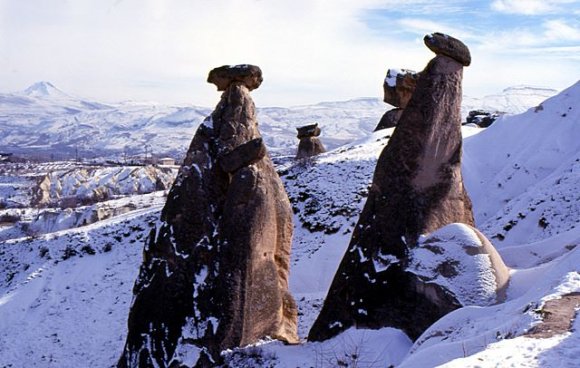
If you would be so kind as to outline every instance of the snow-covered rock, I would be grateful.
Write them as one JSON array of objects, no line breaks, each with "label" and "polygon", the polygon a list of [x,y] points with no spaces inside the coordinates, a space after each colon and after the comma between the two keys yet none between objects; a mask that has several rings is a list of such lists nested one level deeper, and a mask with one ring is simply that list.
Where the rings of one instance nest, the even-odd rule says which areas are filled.
[{"label": "snow-covered rock", "polygon": [[41,205],[59,205],[63,207],[74,207],[79,203],[103,200],[117,195],[145,194],[158,190],[168,190],[176,175],[176,170],[171,168],[151,166],[125,166],[103,167],[81,167],[71,169],[51,171],[39,180],[35,195],[35,202]]},{"label": "snow-covered rock", "polygon": [[482,306],[494,304],[505,300],[505,293],[509,278],[509,272],[503,261],[497,252],[485,237],[475,229],[465,224],[456,223],[448,225],[420,239],[417,247],[411,249],[409,270],[427,282],[439,285],[453,294],[462,306],[476,305]]}]

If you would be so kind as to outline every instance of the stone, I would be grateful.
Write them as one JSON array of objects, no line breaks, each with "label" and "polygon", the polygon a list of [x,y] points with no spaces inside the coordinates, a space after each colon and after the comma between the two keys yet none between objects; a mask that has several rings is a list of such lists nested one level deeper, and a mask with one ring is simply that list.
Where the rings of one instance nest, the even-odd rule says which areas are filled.
[{"label": "stone", "polygon": [[[182,358],[194,351],[200,355],[196,367],[214,366],[219,363],[221,350],[252,344],[267,336],[289,343],[297,343],[297,305],[288,290],[288,278],[293,227],[291,206],[281,181],[264,146],[257,124],[255,107],[244,78],[231,80],[214,111],[198,128],[162,211],[160,220],[151,231],[143,253],[143,260],[134,289],[134,298],[129,316],[127,340],[117,367],[177,367],[183,364]],[[209,79],[216,80],[215,68]]]},{"label": "stone", "polygon": [[300,140],[296,156],[297,159],[307,158],[326,152],[326,150],[324,146],[318,137],[322,133],[317,123],[297,128],[297,136]]},{"label": "stone", "polygon": [[464,66],[469,66],[471,63],[471,57],[470,52],[466,45],[458,39],[442,33],[433,33],[424,37],[424,42],[427,47],[437,55],[444,55],[452,58]]},{"label": "stone", "polygon": [[312,124],[296,128],[297,132],[297,138],[316,137],[320,136],[321,132],[321,129],[319,128],[317,123],[313,124]]},{"label": "stone", "polygon": [[461,306],[459,299],[444,286],[428,282],[409,270],[410,255],[417,246],[419,237],[452,223],[474,224],[471,202],[464,187],[461,171],[462,140],[460,107],[461,103],[463,64],[446,55],[438,54],[428,64],[417,80],[415,91],[404,110],[389,142],[379,157],[367,200],[348,246],[330,287],[321,312],[310,331],[307,339],[315,341],[326,340],[351,327],[376,329],[393,326],[404,331],[415,340],[425,329],[442,316]]},{"label": "stone", "polygon": [[211,70],[208,76],[207,82],[217,85],[217,91],[224,91],[233,83],[239,83],[247,87],[251,91],[258,88],[263,81],[261,69],[257,66],[246,64],[232,66],[226,65]]},{"label": "stone", "polygon": [[384,102],[396,107],[404,109],[409,101],[415,89],[419,74],[411,70],[405,69],[394,69],[390,68],[387,72],[383,85],[384,97]]},{"label": "stone", "polygon": [[499,117],[503,115],[503,113],[497,112],[491,112],[483,110],[471,110],[466,118],[466,124],[475,124],[480,127],[484,128],[488,127],[494,123]]},{"label": "stone", "polygon": [[401,116],[402,116],[403,110],[402,108],[396,108],[388,111],[384,114],[379,122],[376,127],[374,131],[377,131],[383,129],[392,128],[396,126]]}]

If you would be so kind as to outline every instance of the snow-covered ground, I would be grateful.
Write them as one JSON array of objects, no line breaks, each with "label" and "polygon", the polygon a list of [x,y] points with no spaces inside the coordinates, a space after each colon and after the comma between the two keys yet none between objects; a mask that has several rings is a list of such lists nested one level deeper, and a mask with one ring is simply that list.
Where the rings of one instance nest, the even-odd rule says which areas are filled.
[{"label": "snow-covered ground", "polygon": [[[286,346],[274,341],[264,341],[252,347],[224,352],[231,367],[386,367],[390,365],[405,367],[527,367],[577,367],[579,362],[580,334],[578,320],[570,331],[544,340],[523,335],[540,321],[542,304],[568,293],[580,291],[580,215],[578,189],[580,166],[580,82],[538,107],[519,115],[505,117],[486,130],[464,127],[464,176],[474,207],[478,226],[496,246],[512,272],[506,302],[496,305],[464,307],[442,318],[413,344],[401,331],[389,328],[375,331],[351,329],[326,342]],[[144,194],[121,199],[115,206],[131,201],[137,204],[135,210],[76,229],[68,229],[37,236],[0,241],[0,367],[51,367],[114,366],[123,346],[133,284],[140,264],[143,242],[159,214],[162,200],[156,200],[147,209]],[[313,159],[293,162],[287,158],[277,158],[278,167],[295,211],[295,226],[290,285],[299,307],[299,336],[304,339],[320,308],[329,285],[345,250],[365,199],[377,158],[393,131],[388,129],[365,136]]]}]

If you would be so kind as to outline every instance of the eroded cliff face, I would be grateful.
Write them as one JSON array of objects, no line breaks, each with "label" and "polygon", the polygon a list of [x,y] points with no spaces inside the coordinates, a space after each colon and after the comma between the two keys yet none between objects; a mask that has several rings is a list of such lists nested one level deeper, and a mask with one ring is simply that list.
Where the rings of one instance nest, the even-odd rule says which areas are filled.
[{"label": "eroded cliff face", "polygon": [[[446,51],[437,54],[420,74],[413,94],[403,111],[393,136],[379,157],[368,199],[362,212],[351,241],[332,283],[320,315],[309,333],[309,340],[322,340],[332,337],[351,326],[366,328],[394,327],[402,329],[412,338],[416,338],[431,324],[445,314],[461,306],[457,296],[445,287],[424,279],[408,268],[420,235],[432,232],[450,223],[461,223],[470,225],[474,223],[470,200],[464,188],[461,172],[461,122],[460,111],[463,68],[469,52],[461,42],[448,36],[442,37],[435,35],[426,36],[425,41],[428,46],[435,41],[439,42],[437,49]],[[452,39],[453,48],[441,43]],[[454,50],[459,52],[460,58],[452,58]]]},{"label": "eroded cliff face", "polygon": [[293,227],[291,207],[280,179],[275,171],[257,128],[255,106],[248,91],[260,85],[262,78],[260,69],[250,64],[232,67],[226,66],[214,69],[207,80],[224,92],[215,110],[198,129],[188,150],[187,155],[169,195],[156,230],[152,232],[144,251],[144,259],[134,289],[134,299],[129,318],[129,332],[119,367],[179,366],[186,355],[191,358],[191,350],[200,356],[197,366],[212,366],[218,361],[220,350],[252,343],[267,335],[290,343],[297,342],[296,322],[297,312],[295,303],[288,291],[289,260]]}]

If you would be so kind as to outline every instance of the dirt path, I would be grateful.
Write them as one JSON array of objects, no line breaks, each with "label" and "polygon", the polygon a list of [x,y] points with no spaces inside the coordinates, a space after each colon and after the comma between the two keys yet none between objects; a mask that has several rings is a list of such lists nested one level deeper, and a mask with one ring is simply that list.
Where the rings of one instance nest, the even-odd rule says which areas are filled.
[{"label": "dirt path", "polygon": [[573,293],[567,294],[558,299],[547,301],[541,311],[543,321],[534,327],[525,335],[533,338],[547,338],[570,331],[573,322],[578,310],[580,307],[580,292],[575,292]]}]

